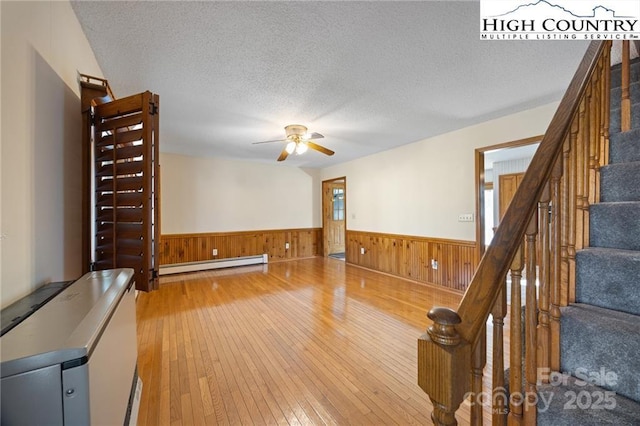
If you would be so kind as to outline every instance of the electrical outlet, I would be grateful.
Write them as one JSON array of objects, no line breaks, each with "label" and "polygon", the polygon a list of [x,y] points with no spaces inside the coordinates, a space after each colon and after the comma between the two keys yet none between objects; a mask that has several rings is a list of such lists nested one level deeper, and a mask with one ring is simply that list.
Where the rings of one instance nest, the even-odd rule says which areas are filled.
[{"label": "electrical outlet", "polygon": [[215,247],[212,251],[212,255],[215,256],[219,255],[218,254],[218,251]]},{"label": "electrical outlet", "polygon": [[287,251],[290,247],[290,245],[287,241],[285,244],[285,248]]},{"label": "electrical outlet", "polygon": [[432,269],[437,270],[438,268],[438,261],[434,259],[431,260],[431,265]]},{"label": "electrical outlet", "polygon": [[474,220],[474,215],[473,213],[470,213],[466,214],[459,214],[458,219],[459,222],[473,222]]},{"label": "electrical outlet", "polygon": [[360,254],[363,255],[365,254],[365,249],[366,248],[362,247],[360,249]]}]

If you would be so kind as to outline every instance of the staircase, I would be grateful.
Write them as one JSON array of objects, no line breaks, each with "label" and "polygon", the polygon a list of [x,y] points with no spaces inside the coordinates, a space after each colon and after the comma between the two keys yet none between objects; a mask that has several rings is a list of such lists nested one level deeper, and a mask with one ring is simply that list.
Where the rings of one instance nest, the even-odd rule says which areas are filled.
[{"label": "staircase", "polygon": [[637,78],[640,73],[640,62],[635,61],[630,69],[634,83],[630,87],[632,110],[631,131],[620,132],[620,66],[612,69],[610,144],[610,164],[601,168],[600,202],[590,206],[590,247],[576,252],[576,302],[562,309],[561,330],[561,371],[566,372],[564,376],[556,375],[550,384],[539,387],[538,425],[599,425],[603,424],[640,425],[640,167],[640,83]]},{"label": "staircase", "polygon": [[[435,425],[457,425],[457,410],[463,402],[468,405],[470,424],[479,425],[490,412],[492,425],[640,425],[640,225],[640,58],[630,62],[630,41],[621,41],[622,65],[610,67],[612,42],[591,42],[499,227],[482,257],[463,298],[456,310],[434,306],[427,315],[434,322],[418,340],[418,384],[429,396],[433,406],[432,419]],[[491,347],[488,341],[487,322],[491,320]],[[491,370],[484,373],[487,359],[491,359]],[[523,286],[522,277],[536,285]]]}]

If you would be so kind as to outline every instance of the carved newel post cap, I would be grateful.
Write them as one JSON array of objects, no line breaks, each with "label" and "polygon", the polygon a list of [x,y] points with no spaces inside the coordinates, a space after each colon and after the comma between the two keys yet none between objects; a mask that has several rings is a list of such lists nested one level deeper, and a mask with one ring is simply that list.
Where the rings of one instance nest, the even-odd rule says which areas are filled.
[{"label": "carved newel post cap", "polygon": [[441,307],[433,307],[427,315],[429,319],[433,320],[434,324],[427,329],[428,334],[435,343],[446,346],[456,346],[460,341],[460,337],[455,328],[456,325],[461,323],[461,318],[456,312],[449,308]]}]

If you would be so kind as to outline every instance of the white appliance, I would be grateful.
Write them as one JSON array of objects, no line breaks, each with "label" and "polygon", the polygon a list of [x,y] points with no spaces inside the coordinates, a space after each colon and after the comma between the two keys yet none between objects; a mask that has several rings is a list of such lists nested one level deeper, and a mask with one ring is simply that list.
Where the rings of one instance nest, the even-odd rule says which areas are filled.
[{"label": "white appliance", "polygon": [[31,315],[0,338],[1,410],[2,425],[117,425],[128,424],[131,411],[137,414],[137,408],[131,410],[130,397],[137,384],[136,366],[137,352],[135,298],[135,289],[132,269],[115,269],[88,273],[69,286]]}]

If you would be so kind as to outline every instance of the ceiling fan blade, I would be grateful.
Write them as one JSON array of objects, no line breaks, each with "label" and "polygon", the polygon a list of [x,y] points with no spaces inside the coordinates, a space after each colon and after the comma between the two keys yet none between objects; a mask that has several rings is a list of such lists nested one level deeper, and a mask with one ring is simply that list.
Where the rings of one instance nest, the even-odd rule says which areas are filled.
[{"label": "ceiling fan blade", "polygon": [[289,152],[285,149],[287,148],[285,147],[278,158],[277,161],[283,161],[289,156]]},{"label": "ceiling fan blade", "polygon": [[310,139],[320,139],[325,137],[321,134],[314,132],[313,132],[309,138]]},{"label": "ceiling fan blade", "polygon": [[288,140],[286,139],[280,139],[278,140],[272,140],[256,142],[255,142],[251,144],[263,144],[268,143],[281,142],[285,142]]},{"label": "ceiling fan blade", "polygon": [[329,156],[334,155],[334,151],[331,150],[320,145],[316,144],[312,142],[307,142],[307,146],[312,149],[327,155]]}]

